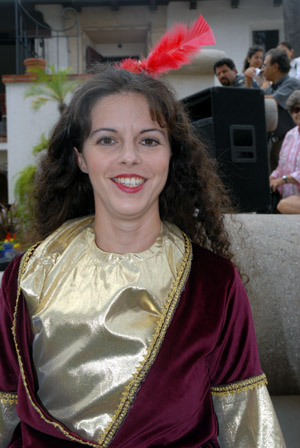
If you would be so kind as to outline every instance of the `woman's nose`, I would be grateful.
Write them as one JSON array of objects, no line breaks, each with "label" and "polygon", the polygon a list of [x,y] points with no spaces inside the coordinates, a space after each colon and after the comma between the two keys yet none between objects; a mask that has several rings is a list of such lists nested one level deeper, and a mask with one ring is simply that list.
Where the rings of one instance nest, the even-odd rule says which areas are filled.
[{"label": "woman's nose", "polygon": [[138,148],[135,143],[131,142],[128,142],[123,145],[120,157],[120,162],[124,164],[131,164],[129,165],[141,163],[140,162],[141,160]]}]

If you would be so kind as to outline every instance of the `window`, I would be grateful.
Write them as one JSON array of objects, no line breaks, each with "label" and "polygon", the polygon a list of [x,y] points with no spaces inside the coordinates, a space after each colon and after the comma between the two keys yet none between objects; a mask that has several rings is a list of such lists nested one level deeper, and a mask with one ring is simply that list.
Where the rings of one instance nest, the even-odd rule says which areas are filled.
[{"label": "window", "polygon": [[276,48],[279,42],[279,30],[262,30],[260,31],[253,31],[253,44],[262,46],[264,48],[265,52],[271,49],[272,48]]}]

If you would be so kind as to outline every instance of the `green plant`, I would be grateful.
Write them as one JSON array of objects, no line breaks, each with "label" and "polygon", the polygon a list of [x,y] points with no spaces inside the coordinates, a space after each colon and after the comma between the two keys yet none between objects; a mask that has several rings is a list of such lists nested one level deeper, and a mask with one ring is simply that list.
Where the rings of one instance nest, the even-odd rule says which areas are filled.
[{"label": "green plant", "polygon": [[71,69],[69,68],[56,70],[54,65],[49,65],[48,67],[50,74],[46,73],[42,67],[31,67],[28,72],[34,73],[36,76],[35,80],[25,93],[25,98],[30,97],[35,97],[32,101],[32,103],[34,110],[38,110],[41,106],[50,101],[55,101],[58,105],[59,112],[62,113],[66,107],[66,96],[73,91],[77,84],[78,81],[70,80]]},{"label": "green plant", "polygon": [[[14,227],[18,227],[17,231],[22,245],[26,248],[34,243],[34,227],[33,225],[35,208],[34,185],[35,177],[37,169],[37,165],[29,165],[18,173],[18,177],[15,184],[14,192],[15,196],[14,213],[14,219],[18,224]],[[44,133],[43,133],[38,144],[34,146],[32,151],[35,156],[38,156],[43,150],[48,148],[49,139],[46,138]]]},{"label": "green plant", "polygon": [[29,165],[20,172],[15,184],[14,192],[15,196],[15,200],[16,216],[18,223],[18,234],[20,235],[20,239],[24,241],[28,241],[28,245],[32,244],[33,225],[35,208],[34,187],[34,182],[37,166],[35,165]]},{"label": "green plant", "polygon": [[[54,65],[48,65],[49,74],[45,73],[44,69],[37,67],[33,67],[28,70],[36,75],[35,79],[32,84],[25,93],[25,97],[34,97],[32,103],[34,110],[37,110],[45,104],[50,101],[56,102],[60,113],[62,113],[66,107],[66,96],[73,91],[78,82],[70,79],[70,68],[56,70]],[[15,205],[15,220],[17,224],[18,235],[23,246],[26,248],[34,242],[34,214],[35,208],[34,183],[38,162],[36,164],[25,167],[18,175],[15,185],[14,191],[16,200]],[[32,152],[34,156],[38,156],[43,150],[48,148],[49,140],[43,132],[38,143],[34,146]]]},{"label": "green plant", "polygon": [[45,134],[43,132],[40,137],[40,140],[38,144],[34,146],[32,151],[33,155],[37,155],[45,149],[47,149],[49,144],[49,138],[46,138]]},{"label": "green plant", "polygon": [[4,205],[5,204],[0,204],[0,240],[4,240],[6,235],[9,233],[16,233],[16,209],[15,205],[8,204]]}]

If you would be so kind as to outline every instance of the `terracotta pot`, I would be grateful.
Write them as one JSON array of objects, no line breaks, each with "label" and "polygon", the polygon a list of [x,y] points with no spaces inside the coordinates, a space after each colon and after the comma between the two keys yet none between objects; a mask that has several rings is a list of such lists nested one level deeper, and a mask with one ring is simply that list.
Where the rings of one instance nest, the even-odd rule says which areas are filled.
[{"label": "terracotta pot", "polygon": [[24,60],[25,70],[26,68],[26,73],[28,73],[28,69],[32,68],[30,67],[35,67],[37,66],[42,68],[45,69],[46,65],[46,60],[39,58],[28,58]]}]

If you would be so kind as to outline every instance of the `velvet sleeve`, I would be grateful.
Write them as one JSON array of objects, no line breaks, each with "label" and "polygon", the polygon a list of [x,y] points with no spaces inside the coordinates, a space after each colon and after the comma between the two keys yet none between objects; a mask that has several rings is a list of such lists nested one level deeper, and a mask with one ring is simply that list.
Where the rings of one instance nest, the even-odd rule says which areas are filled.
[{"label": "velvet sleeve", "polygon": [[214,408],[218,421],[220,445],[224,448],[254,446],[258,448],[263,448],[270,446],[285,448],[285,444],[275,412],[266,387],[266,377],[261,370],[252,316],[249,302],[243,285],[236,270],[228,288],[224,309],[223,323],[216,348],[210,357],[209,363],[211,379]]},{"label": "velvet sleeve", "polygon": [[209,358],[209,367],[212,386],[222,385],[246,379],[262,373],[260,365],[254,327],[250,305],[244,287],[237,271],[234,269],[231,280],[228,284],[223,307],[223,321],[219,331],[218,341],[213,352]]},{"label": "velvet sleeve", "polygon": [[0,447],[3,448],[7,446],[11,438],[13,432],[19,421],[16,413],[18,374],[19,370],[17,357],[12,331],[14,310],[17,294],[17,285],[18,269],[20,258],[19,256],[9,265],[3,275],[0,296],[0,338],[1,342],[0,359]]}]

